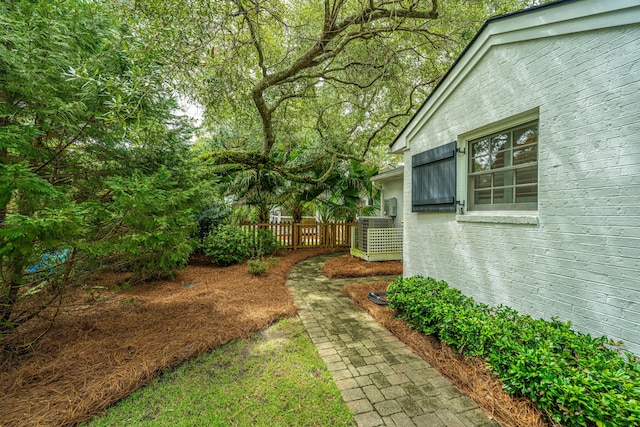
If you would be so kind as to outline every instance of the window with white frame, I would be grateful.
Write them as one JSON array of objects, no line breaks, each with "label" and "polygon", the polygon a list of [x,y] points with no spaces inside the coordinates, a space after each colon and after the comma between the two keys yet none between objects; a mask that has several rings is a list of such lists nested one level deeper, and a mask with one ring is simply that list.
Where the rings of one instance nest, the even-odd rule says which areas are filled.
[{"label": "window with white frame", "polygon": [[533,121],[528,123],[487,135],[469,142],[468,189],[469,209],[474,210],[537,210],[538,190],[538,121]]}]

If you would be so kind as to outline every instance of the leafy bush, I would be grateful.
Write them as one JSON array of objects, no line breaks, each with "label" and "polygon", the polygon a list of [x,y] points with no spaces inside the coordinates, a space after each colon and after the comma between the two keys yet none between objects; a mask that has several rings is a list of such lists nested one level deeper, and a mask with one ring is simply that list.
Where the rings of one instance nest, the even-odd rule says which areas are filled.
[{"label": "leafy bush", "polygon": [[270,230],[256,230],[235,226],[230,224],[226,224],[218,227],[211,232],[204,242],[204,251],[211,259],[212,263],[223,266],[241,263],[247,259],[266,256],[271,254],[280,248],[280,243]]},{"label": "leafy bush", "polygon": [[428,334],[433,334],[465,355],[484,357],[493,371],[504,383],[504,388],[513,395],[527,396],[554,421],[568,427],[579,426],[640,426],[640,364],[634,355],[613,349],[605,337],[596,338],[573,331],[569,322],[537,320],[504,306],[491,308],[477,303],[457,290],[448,286],[446,282],[417,276],[405,279],[399,278],[388,287],[388,299],[399,317],[407,321],[409,325]]},{"label": "leafy bush", "polygon": [[217,265],[226,266],[243,262],[246,259],[251,257],[251,243],[245,230],[234,225],[226,224],[213,229],[209,235],[205,238],[203,246],[205,254],[211,258],[211,262]]},{"label": "leafy bush", "polygon": [[195,218],[198,222],[198,226],[197,237],[201,243],[210,233],[214,229],[220,225],[230,217],[232,213],[231,208],[226,205],[223,200],[213,200],[208,203],[196,214]]},{"label": "leafy bush", "polygon": [[259,258],[257,259],[252,259],[248,261],[248,272],[254,275],[259,276],[266,272],[269,267],[279,262],[279,258],[270,258],[266,260],[263,258]]}]

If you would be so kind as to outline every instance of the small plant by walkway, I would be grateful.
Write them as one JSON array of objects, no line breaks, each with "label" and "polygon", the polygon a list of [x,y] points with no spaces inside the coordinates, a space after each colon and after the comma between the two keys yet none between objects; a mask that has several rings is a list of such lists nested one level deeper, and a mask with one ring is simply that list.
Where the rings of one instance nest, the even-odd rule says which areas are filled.
[{"label": "small plant by walkway", "polygon": [[215,426],[240,426],[259,425],[282,426],[353,426],[353,416],[343,401],[337,388],[316,349],[311,343],[299,319],[283,319],[266,330],[217,348],[185,363],[173,371],[165,373],[114,406],[92,422],[90,426]]}]

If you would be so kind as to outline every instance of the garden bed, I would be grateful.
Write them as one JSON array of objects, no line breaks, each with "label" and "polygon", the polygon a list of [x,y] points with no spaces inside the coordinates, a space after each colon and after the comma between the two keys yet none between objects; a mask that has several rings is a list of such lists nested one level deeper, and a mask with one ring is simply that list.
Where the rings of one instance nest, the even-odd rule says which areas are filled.
[{"label": "garden bed", "polygon": [[[26,351],[4,362],[0,371],[0,426],[58,426],[73,425],[85,420],[148,382],[161,371],[175,366],[187,359],[234,339],[262,329],[277,319],[294,315],[295,307],[286,285],[286,275],[297,262],[313,256],[337,251],[333,249],[307,249],[298,251],[284,251],[264,275],[258,277],[248,273],[246,263],[223,268],[200,263],[191,264],[173,279],[137,285],[126,291],[116,292],[87,293],[85,289],[79,289],[66,300],[65,308],[46,335]],[[46,329],[47,323],[36,325],[30,336]]]},{"label": "garden bed", "polygon": [[324,266],[323,270],[323,274],[330,279],[339,278],[362,277],[395,275],[397,276],[402,275],[403,265],[401,261],[389,261],[371,262],[365,261],[360,258],[349,255],[344,255],[327,261]]}]

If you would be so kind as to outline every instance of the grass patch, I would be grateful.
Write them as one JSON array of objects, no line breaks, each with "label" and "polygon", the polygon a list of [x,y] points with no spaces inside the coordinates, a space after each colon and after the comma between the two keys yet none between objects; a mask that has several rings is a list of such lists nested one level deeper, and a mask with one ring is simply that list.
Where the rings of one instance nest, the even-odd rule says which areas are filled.
[{"label": "grass patch", "polygon": [[297,318],[281,320],[269,328],[246,339],[237,340],[184,363],[174,370],[163,374],[107,410],[87,425],[92,427],[101,426],[190,426],[197,425],[220,426],[248,426],[259,425],[282,426],[354,426],[353,416],[344,403],[330,373],[307,336],[304,327]]}]

